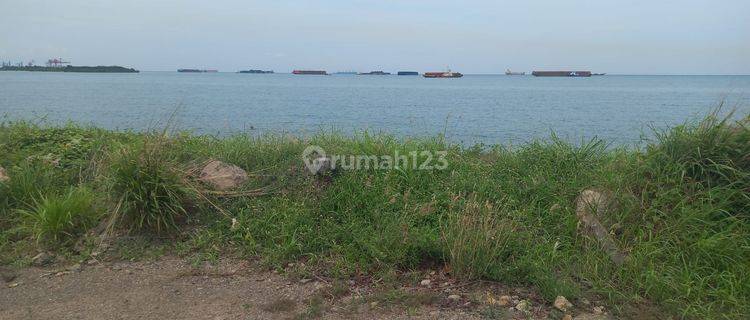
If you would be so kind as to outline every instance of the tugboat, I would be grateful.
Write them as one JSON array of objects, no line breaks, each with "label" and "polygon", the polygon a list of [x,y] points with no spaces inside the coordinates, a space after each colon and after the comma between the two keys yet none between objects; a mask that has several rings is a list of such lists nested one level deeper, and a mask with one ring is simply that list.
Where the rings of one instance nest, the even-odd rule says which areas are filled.
[{"label": "tugboat", "polygon": [[448,68],[446,72],[427,72],[423,74],[423,77],[428,78],[458,78],[463,77],[463,74],[462,74],[458,72],[453,72]]},{"label": "tugboat", "polygon": [[505,74],[506,75],[510,76],[513,75],[525,75],[525,72],[513,72],[509,69],[506,69]]}]

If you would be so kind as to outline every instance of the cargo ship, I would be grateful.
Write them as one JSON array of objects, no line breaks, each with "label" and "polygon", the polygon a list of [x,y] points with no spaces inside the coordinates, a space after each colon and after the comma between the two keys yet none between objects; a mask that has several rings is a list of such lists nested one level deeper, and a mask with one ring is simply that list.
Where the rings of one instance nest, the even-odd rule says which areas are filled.
[{"label": "cargo ship", "polygon": [[463,74],[462,74],[458,72],[453,72],[449,69],[445,72],[427,72],[423,74],[423,77],[428,78],[458,78],[463,77]]},{"label": "cargo ship", "polygon": [[271,70],[269,70],[267,71],[255,69],[251,69],[249,70],[242,70],[237,72],[239,73],[258,74],[272,74],[275,72]]},{"label": "cargo ship", "polygon": [[523,72],[513,72],[509,69],[506,69],[505,74],[506,75],[510,75],[508,76],[515,75],[524,75],[527,73]]},{"label": "cargo ship", "polygon": [[418,76],[419,74],[418,72],[414,71],[399,71],[398,70],[397,75],[402,76]]},{"label": "cargo ship", "polygon": [[294,70],[292,73],[296,75],[327,75],[329,74],[325,71],[321,70]]},{"label": "cargo ship", "polygon": [[215,69],[214,69],[179,69],[176,71],[183,73],[214,73],[219,71]]},{"label": "cargo ship", "polygon": [[589,71],[533,71],[532,74],[533,76],[542,77],[589,77],[593,74]]},{"label": "cargo ship", "polygon": [[381,71],[370,71],[372,72],[358,73],[358,75],[389,75],[392,73]]}]

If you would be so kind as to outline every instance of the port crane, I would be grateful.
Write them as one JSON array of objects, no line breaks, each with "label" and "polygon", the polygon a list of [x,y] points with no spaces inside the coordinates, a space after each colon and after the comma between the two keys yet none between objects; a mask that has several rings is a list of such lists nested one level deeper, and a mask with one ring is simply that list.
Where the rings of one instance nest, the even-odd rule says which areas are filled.
[{"label": "port crane", "polygon": [[62,58],[52,58],[54,59],[49,59],[46,64],[47,64],[48,67],[61,67],[65,65],[71,63],[67,61],[63,61]]}]

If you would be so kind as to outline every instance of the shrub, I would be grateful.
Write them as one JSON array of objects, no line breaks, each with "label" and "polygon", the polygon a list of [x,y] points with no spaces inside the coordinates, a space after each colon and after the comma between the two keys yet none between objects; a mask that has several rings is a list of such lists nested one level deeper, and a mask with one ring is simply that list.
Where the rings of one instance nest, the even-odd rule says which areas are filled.
[{"label": "shrub", "polygon": [[191,192],[189,188],[184,183],[179,164],[174,155],[169,152],[171,141],[162,136],[148,135],[140,144],[124,148],[119,152],[115,153],[111,166],[111,194],[117,206],[115,211],[116,219],[121,218],[132,227],[136,229],[150,229],[159,232],[176,228],[177,218],[186,214],[185,204]]},{"label": "shrub", "polygon": [[94,195],[88,188],[75,188],[62,195],[43,195],[33,201],[31,208],[17,210],[23,222],[24,229],[31,233],[37,241],[55,244],[64,244],[68,240],[73,239],[92,225],[98,216],[94,204]]}]

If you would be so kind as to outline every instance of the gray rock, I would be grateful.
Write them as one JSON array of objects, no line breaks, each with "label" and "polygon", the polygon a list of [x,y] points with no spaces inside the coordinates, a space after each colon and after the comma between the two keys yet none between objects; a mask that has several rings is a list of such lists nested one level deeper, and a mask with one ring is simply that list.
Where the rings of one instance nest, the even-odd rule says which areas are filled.
[{"label": "gray rock", "polygon": [[448,298],[450,301],[454,301],[455,302],[460,300],[461,298],[461,296],[456,294],[452,294],[454,295],[449,295]]},{"label": "gray rock", "polygon": [[585,233],[596,238],[603,250],[607,252],[614,263],[620,265],[625,261],[626,255],[621,252],[614,240],[610,235],[608,229],[602,225],[598,217],[606,214],[611,210],[613,202],[609,196],[599,191],[589,189],[583,191],[576,200],[576,214],[579,220],[583,225]]},{"label": "gray rock", "polygon": [[420,285],[425,286],[430,286],[431,282],[431,280],[427,279],[420,281]]},{"label": "gray rock", "polygon": [[248,176],[245,170],[237,166],[229,164],[216,160],[212,160],[206,164],[200,173],[200,180],[205,183],[213,187],[214,189],[222,191],[236,188],[243,184],[248,180]]}]

